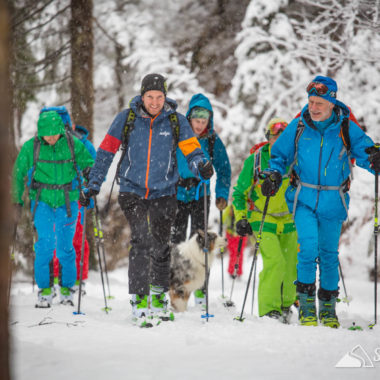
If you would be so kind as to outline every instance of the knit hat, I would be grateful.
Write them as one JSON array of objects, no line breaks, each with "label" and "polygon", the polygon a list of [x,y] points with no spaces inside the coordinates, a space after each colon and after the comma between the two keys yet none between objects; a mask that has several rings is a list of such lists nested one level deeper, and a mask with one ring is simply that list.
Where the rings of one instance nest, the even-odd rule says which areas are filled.
[{"label": "knit hat", "polygon": [[194,107],[191,111],[189,115],[189,119],[209,119],[211,114],[210,111],[205,108],[201,107]]},{"label": "knit hat", "polygon": [[65,133],[65,127],[63,122],[59,114],[55,111],[48,111],[40,114],[39,119],[37,124],[38,128],[38,135],[39,137],[56,135]]},{"label": "knit hat", "polygon": [[316,76],[313,80],[307,87],[308,97],[312,96],[316,96],[321,97],[326,100],[334,104],[337,102],[336,96],[338,88],[336,81],[331,78],[323,76]]},{"label": "knit hat", "polygon": [[143,96],[145,92],[153,90],[155,90],[163,92],[166,97],[167,89],[166,79],[161,75],[159,74],[148,74],[143,78],[141,86],[141,96]]},{"label": "knit hat", "polygon": [[265,130],[265,136],[267,140],[269,140],[271,136],[276,136],[279,132],[281,129],[281,132],[287,127],[288,123],[284,119],[276,117],[277,118],[272,118],[268,123]]}]

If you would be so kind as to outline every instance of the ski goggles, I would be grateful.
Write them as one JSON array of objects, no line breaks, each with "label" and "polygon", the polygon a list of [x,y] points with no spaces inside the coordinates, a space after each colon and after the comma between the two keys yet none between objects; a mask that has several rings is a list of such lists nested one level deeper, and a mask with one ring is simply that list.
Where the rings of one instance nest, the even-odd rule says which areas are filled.
[{"label": "ski goggles", "polygon": [[270,135],[275,136],[281,134],[287,126],[288,124],[285,122],[278,122],[276,123],[271,125],[269,128]]},{"label": "ski goggles", "polygon": [[306,89],[308,94],[310,95],[313,93],[315,93],[320,96],[327,96],[325,95],[335,98],[336,96],[336,92],[329,90],[329,89],[325,84],[316,82],[311,82],[307,87]]}]

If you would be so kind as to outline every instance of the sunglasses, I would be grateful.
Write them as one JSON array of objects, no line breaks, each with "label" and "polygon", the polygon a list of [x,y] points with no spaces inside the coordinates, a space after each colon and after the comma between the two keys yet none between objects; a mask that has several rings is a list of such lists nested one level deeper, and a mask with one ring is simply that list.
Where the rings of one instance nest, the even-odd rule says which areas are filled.
[{"label": "sunglasses", "polygon": [[277,122],[279,123],[272,124],[269,129],[271,135],[274,136],[278,135],[283,132],[285,128],[286,128],[288,124],[283,122]]},{"label": "sunglasses", "polygon": [[328,87],[325,84],[316,82],[311,82],[307,87],[307,93],[309,94],[313,92],[317,93],[319,95],[323,95],[321,96],[328,94],[332,97],[336,97],[336,93],[332,91],[330,91]]}]

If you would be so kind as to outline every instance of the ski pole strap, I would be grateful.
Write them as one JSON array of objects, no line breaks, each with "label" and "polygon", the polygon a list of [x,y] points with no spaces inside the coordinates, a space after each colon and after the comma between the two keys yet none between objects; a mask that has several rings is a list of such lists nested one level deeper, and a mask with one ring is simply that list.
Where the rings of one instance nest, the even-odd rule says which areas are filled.
[{"label": "ski pole strap", "polygon": [[[208,185],[210,184],[210,180],[208,179],[206,180],[202,178],[200,178],[200,181],[198,185],[197,186],[195,199],[198,201],[200,197],[200,189],[203,183],[204,184]],[[205,196],[207,195],[206,193]]]}]

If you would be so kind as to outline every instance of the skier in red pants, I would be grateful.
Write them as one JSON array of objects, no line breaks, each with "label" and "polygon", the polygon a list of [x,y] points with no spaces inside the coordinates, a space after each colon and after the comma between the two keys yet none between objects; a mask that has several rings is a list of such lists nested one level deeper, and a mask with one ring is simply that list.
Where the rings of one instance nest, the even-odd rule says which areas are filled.
[{"label": "skier in red pants", "polygon": [[[238,253],[238,249],[239,241],[241,237],[235,233],[235,222],[234,213],[232,205],[230,205],[223,211],[223,223],[226,227],[227,248],[230,256],[228,268],[228,272],[232,277],[234,274],[235,264],[237,259]],[[243,274],[243,253],[246,243],[247,237],[243,237],[243,239],[240,256],[239,257],[238,268],[236,274],[239,277]]]}]

